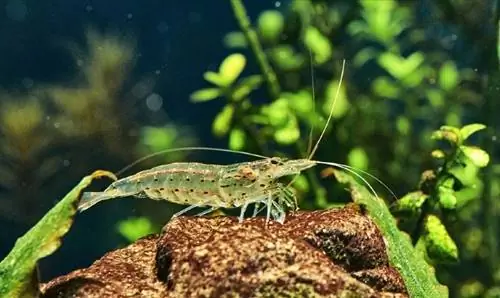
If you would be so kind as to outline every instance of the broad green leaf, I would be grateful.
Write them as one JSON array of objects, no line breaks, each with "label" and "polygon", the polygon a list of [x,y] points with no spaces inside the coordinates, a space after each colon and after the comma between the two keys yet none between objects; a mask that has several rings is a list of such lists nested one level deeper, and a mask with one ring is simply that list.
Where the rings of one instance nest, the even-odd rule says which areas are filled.
[{"label": "broad green leaf", "polygon": [[209,101],[218,97],[221,95],[221,90],[217,88],[205,88],[207,89],[203,89],[193,92],[190,96],[190,98],[192,102],[202,102]]},{"label": "broad green leaf", "polygon": [[216,116],[212,125],[212,130],[215,135],[220,137],[221,136],[225,135],[229,131],[233,116],[234,112],[234,106],[230,105],[226,105]]},{"label": "broad green leaf", "polygon": [[272,42],[277,41],[281,34],[283,30],[284,24],[284,20],[283,16],[279,11],[275,10],[268,10],[261,13],[258,18],[257,23],[257,28],[260,35],[263,40]]},{"label": "broad green leaf", "polygon": [[439,79],[438,81],[441,88],[446,91],[450,91],[454,89],[458,85],[459,81],[459,73],[454,62],[452,61],[446,61],[441,67],[439,71]]},{"label": "broad green leaf", "polygon": [[349,185],[352,198],[356,203],[365,205],[368,210],[369,215],[377,225],[386,240],[389,258],[392,265],[397,268],[401,275],[409,292],[409,296],[415,298],[443,298],[448,297],[448,289],[444,286],[439,284],[435,276],[434,270],[414,248],[409,237],[398,229],[394,218],[391,214],[386,205],[381,199],[374,196],[363,186],[362,186],[351,176],[341,171],[331,169],[339,182]]},{"label": "broad green leaf", "polygon": [[136,218],[131,218],[121,221],[117,224],[117,228],[119,233],[130,242],[134,242],[140,238],[157,232],[152,223],[150,219],[146,217],[134,217]]},{"label": "broad green leaf", "polygon": [[482,124],[474,123],[475,124],[470,124],[465,126],[460,129],[460,133],[462,137],[463,141],[464,140],[468,139],[471,135],[477,132],[486,128],[486,126]]},{"label": "broad green leaf", "polygon": [[431,214],[427,216],[424,224],[425,232],[426,249],[429,257],[436,261],[444,263],[454,262],[458,261],[458,249],[456,245],[448,233],[445,227],[441,221],[437,216]]},{"label": "broad green leaf", "polygon": [[227,87],[228,85],[227,81],[217,73],[216,72],[208,71],[203,74],[204,79],[209,82],[217,86],[222,87]]},{"label": "broad green leaf", "polygon": [[85,177],[31,229],[24,235],[17,240],[13,249],[0,264],[0,297],[38,297],[38,285],[36,267],[39,260],[53,253],[61,244],[61,239],[69,230],[72,224],[74,216],[77,210],[76,207],[81,197],[82,192],[94,179],[106,176],[112,179],[117,180],[113,173],[105,171],[97,171]]},{"label": "broad green leaf", "polygon": [[233,150],[241,150],[244,148],[246,140],[246,136],[244,131],[240,128],[236,128],[231,130],[229,137],[229,148]]},{"label": "broad green leaf", "polygon": [[316,28],[311,26],[306,29],[304,38],[304,42],[308,49],[310,49],[313,54],[315,63],[320,64],[324,63],[330,59],[332,55],[332,47],[330,41]]},{"label": "broad green leaf", "polygon": [[457,179],[465,186],[474,187],[476,183],[477,179],[477,175],[480,169],[475,165],[472,162],[469,158],[464,155],[462,158],[463,159],[462,163],[458,163],[453,165],[447,169],[447,172],[453,175]]},{"label": "broad green leaf", "polygon": [[287,124],[283,127],[277,129],[274,134],[274,138],[279,144],[284,145],[289,145],[295,143],[300,137],[300,132],[297,121],[295,117],[290,117]]},{"label": "broad green leaf", "polygon": [[226,83],[226,86],[232,84],[236,80],[243,70],[246,64],[246,59],[244,55],[236,53],[237,54],[232,54],[227,57],[221,64],[219,70],[219,76],[223,78]]},{"label": "broad green leaf", "polygon": [[490,158],[487,152],[477,147],[469,146],[460,146],[460,149],[466,157],[467,156],[472,162],[472,163],[478,167],[485,167],[488,165]]}]

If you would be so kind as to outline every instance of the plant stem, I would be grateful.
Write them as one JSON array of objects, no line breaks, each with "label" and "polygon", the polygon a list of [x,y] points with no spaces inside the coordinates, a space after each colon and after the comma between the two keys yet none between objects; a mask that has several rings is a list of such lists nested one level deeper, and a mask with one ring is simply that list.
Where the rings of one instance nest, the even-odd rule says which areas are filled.
[{"label": "plant stem", "polygon": [[240,28],[244,34],[248,43],[249,43],[251,49],[257,60],[259,66],[263,74],[265,80],[267,84],[268,90],[273,99],[278,99],[280,95],[280,86],[276,74],[272,68],[260,43],[256,32],[252,27],[245,8],[241,0],[231,0],[231,4],[236,18],[238,22]]},{"label": "plant stem", "polygon": [[498,90],[500,87],[500,70],[499,59],[497,47],[498,43],[499,25],[499,11],[498,3],[496,3],[493,20],[493,24],[490,24],[493,33],[486,34],[485,53],[488,65],[488,72],[485,84],[486,91],[484,108],[483,112],[490,131],[484,145],[485,150],[490,154],[490,165],[485,169],[484,182],[484,190],[482,198],[482,209],[484,213],[483,227],[486,235],[485,240],[488,251],[488,258],[487,262],[490,267],[490,274],[493,276],[499,268],[499,264],[498,229],[498,209],[496,199],[492,193],[492,182],[494,173],[492,165],[495,164],[495,143],[493,140],[494,131],[491,131],[495,125],[497,118],[497,110],[498,112],[497,99]]}]

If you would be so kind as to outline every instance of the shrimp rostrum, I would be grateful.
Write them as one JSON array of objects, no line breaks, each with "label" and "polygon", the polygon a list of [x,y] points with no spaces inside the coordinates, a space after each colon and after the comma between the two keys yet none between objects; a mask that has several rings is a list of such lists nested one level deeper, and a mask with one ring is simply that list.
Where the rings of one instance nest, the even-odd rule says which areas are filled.
[{"label": "shrimp rostrum", "polygon": [[241,208],[239,220],[243,220],[245,212],[250,204],[255,204],[254,216],[259,212],[258,207],[262,203],[267,209],[266,222],[271,216],[275,220],[282,223],[285,218],[287,208],[297,209],[295,194],[278,180],[282,176],[295,175],[306,169],[314,166],[317,162],[306,159],[287,160],[276,157],[254,161],[225,165],[194,163],[173,163],[152,168],[116,181],[102,192],[85,192],[78,209],[84,211],[100,201],[123,197],[145,197],[156,200],[164,200],[175,203],[190,206],[173,215],[178,216],[196,207],[210,207],[197,215],[204,215],[221,208]]}]

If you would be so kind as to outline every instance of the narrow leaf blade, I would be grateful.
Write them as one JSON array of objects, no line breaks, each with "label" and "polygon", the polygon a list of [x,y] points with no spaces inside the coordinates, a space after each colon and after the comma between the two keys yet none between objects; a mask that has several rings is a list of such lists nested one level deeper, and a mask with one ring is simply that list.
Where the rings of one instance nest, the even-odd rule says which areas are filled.
[{"label": "narrow leaf blade", "polygon": [[72,224],[74,216],[77,210],[76,206],[81,197],[82,192],[93,180],[104,176],[116,180],[116,177],[110,172],[99,170],[90,175],[85,177],[57,204],[32,228],[24,235],[17,240],[13,249],[0,264],[0,297],[24,297],[23,295],[35,297],[38,293],[38,284],[36,280],[36,267],[38,260],[52,254],[61,244],[61,239],[68,231]]}]

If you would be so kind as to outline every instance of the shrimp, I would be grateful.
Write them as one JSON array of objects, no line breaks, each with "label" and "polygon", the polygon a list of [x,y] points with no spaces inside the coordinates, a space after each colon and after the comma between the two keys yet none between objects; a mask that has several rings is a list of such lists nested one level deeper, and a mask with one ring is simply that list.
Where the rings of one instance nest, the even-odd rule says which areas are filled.
[{"label": "shrimp", "polygon": [[342,164],[312,160],[321,140],[325,133],[333,114],[335,103],[339,94],[345,67],[344,59],[337,93],[332,103],[329,116],[319,138],[307,159],[294,159],[288,160],[277,157],[271,158],[253,153],[217,148],[193,147],[169,149],[149,155],[136,161],[120,171],[121,173],[134,165],[150,157],[169,152],[188,150],[205,150],[237,153],[262,158],[261,160],[224,165],[183,162],[161,165],[118,180],[111,184],[108,188],[101,192],[84,192],[78,210],[83,211],[103,200],[125,197],[145,197],[156,200],[166,200],[177,204],[190,205],[172,216],[176,217],[195,208],[208,206],[210,208],[198,214],[198,216],[204,215],[221,208],[240,208],[239,222],[243,220],[247,208],[250,204],[254,204],[254,217],[263,209],[258,210],[260,203],[267,209],[266,220],[266,226],[271,216],[279,223],[284,223],[287,208],[297,210],[298,206],[295,195],[289,188],[294,179],[287,186],[277,181],[280,177],[298,175],[303,171],[320,164],[332,166],[346,170],[361,179],[369,188],[371,192],[377,196],[376,192],[372,187],[357,171],[364,173],[375,179],[379,182],[395,196],[389,188],[380,180],[367,172]]},{"label": "shrimp", "polygon": [[178,204],[191,205],[173,215],[176,217],[196,207],[207,206],[211,207],[198,215],[203,215],[220,208],[241,208],[239,220],[243,220],[246,209],[251,203],[262,203],[266,205],[268,210],[267,221],[271,215],[276,221],[283,222],[286,212],[283,207],[296,208],[294,195],[276,180],[287,175],[297,174],[306,169],[312,167],[316,163],[305,160],[287,160],[276,157],[256,161],[239,163],[228,165],[221,165],[197,163],[173,163],[152,168],[116,181],[102,192],[85,192],[79,206],[79,211],[84,211],[100,201],[123,197],[146,197],[156,200],[166,200]]}]

